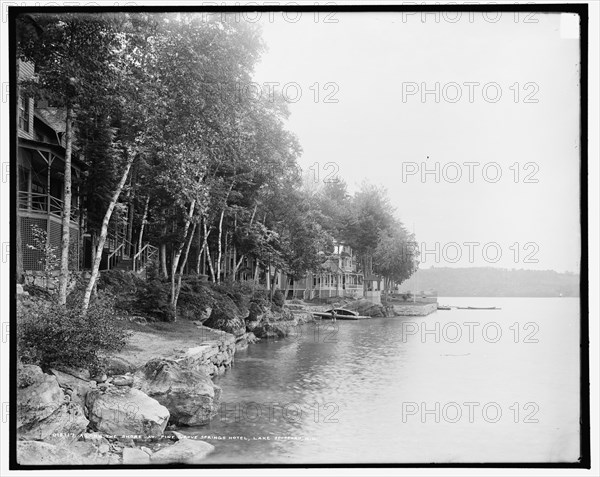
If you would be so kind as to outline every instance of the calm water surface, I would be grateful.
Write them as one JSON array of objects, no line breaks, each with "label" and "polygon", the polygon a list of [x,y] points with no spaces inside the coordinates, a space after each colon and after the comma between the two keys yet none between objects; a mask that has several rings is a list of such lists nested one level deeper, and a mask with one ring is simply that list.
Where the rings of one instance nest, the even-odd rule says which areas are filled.
[{"label": "calm water surface", "polygon": [[215,445],[216,450],[206,463],[353,463],[519,461],[574,461],[579,455],[579,300],[575,298],[444,298],[439,303],[461,306],[499,306],[502,311],[442,310],[425,317],[379,318],[356,322],[339,320],[335,327],[328,322],[304,325],[290,338],[277,341],[263,341],[236,353],[234,367],[216,381],[224,389],[221,411],[208,426],[183,430]]}]

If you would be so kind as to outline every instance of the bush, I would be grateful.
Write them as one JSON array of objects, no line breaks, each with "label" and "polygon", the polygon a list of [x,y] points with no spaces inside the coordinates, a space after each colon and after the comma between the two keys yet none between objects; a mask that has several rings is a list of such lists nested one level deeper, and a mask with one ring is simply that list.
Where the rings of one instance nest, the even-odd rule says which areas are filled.
[{"label": "bush", "polygon": [[146,282],[144,287],[138,291],[137,298],[135,302],[136,310],[146,313],[168,322],[174,321],[173,313],[170,302],[170,284],[159,279],[155,278]]},{"label": "bush", "polygon": [[248,298],[252,291],[245,293],[243,289],[240,285],[236,283],[227,282],[220,284],[213,284],[212,287],[214,291],[220,294],[228,297],[241,309],[247,308],[248,304]]},{"label": "bush", "polygon": [[269,293],[264,290],[255,290],[251,298],[251,303],[254,303],[264,310],[269,309],[270,305]]},{"label": "bush", "polygon": [[239,336],[245,332],[245,323],[241,316],[238,308],[231,298],[227,296],[221,295],[216,301],[212,312],[209,318],[203,324],[208,327],[221,330]]},{"label": "bush", "polygon": [[184,282],[179,295],[177,310],[178,317],[190,320],[198,320],[208,308],[213,308],[216,300],[214,292],[205,286],[192,286]]},{"label": "bush", "polygon": [[126,311],[132,313],[136,313],[138,306],[138,293],[145,288],[145,282],[133,272],[121,270],[108,270],[101,272],[97,282],[97,287],[98,291],[105,291],[115,296],[115,307],[120,310]]},{"label": "bush", "polygon": [[35,364],[46,370],[52,367],[83,367],[95,372],[101,370],[103,363],[99,352],[119,351],[125,344],[130,334],[117,325],[113,302],[108,297],[100,296],[93,303],[84,317],[79,307],[66,307],[50,301],[38,300],[20,301],[18,309],[17,344],[19,359],[25,364]]},{"label": "bush", "polygon": [[279,308],[283,307],[285,303],[285,299],[283,294],[280,290],[276,290],[273,295],[273,297],[272,301],[275,306]]}]

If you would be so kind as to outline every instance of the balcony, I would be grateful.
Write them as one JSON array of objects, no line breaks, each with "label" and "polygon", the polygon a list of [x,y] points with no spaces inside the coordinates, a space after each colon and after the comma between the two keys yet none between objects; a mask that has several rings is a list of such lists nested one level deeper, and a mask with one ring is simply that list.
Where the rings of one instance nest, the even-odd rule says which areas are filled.
[{"label": "balcony", "polygon": [[[22,216],[37,217],[44,218],[48,217],[62,220],[63,211],[64,205],[63,201],[51,195],[24,191],[18,191],[18,200],[19,214]],[[79,215],[79,211],[72,206],[70,221],[73,223],[77,223]]]}]

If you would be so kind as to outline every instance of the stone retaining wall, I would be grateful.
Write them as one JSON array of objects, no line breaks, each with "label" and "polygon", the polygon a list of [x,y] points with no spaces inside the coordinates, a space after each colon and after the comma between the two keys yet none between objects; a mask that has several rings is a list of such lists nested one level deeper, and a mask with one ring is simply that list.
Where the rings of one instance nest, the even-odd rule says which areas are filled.
[{"label": "stone retaining wall", "polygon": [[[235,336],[229,333],[217,330],[210,329],[211,333],[218,333],[221,335],[218,339],[204,342],[197,346],[189,349],[182,354],[175,355],[172,359],[185,367],[204,371],[213,377],[224,373],[227,368],[233,363],[236,349],[236,340]],[[205,327],[199,326],[200,330]]]}]

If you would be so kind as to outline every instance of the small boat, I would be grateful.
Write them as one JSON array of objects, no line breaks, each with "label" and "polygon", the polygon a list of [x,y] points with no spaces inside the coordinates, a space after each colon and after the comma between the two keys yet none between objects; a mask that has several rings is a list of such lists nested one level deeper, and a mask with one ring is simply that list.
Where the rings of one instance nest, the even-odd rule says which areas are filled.
[{"label": "small boat", "polygon": [[453,307],[447,306],[442,306],[438,305],[437,309],[440,310],[451,310],[452,308]]},{"label": "small boat", "polygon": [[466,310],[501,310],[501,308],[497,307],[457,307],[457,309]]},{"label": "small boat", "polygon": [[[343,320],[353,320],[368,319],[372,317],[366,316],[361,316],[356,312],[342,308],[334,308],[336,315],[336,319]],[[332,311],[331,309],[324,312],[313,312],[312,314],[317,317],[324,319],[332,319]]]}]

